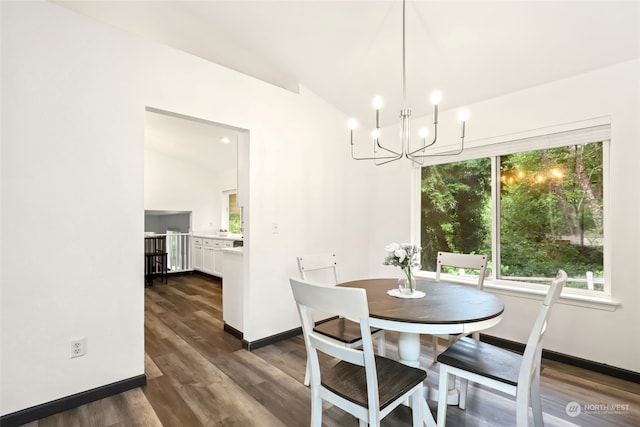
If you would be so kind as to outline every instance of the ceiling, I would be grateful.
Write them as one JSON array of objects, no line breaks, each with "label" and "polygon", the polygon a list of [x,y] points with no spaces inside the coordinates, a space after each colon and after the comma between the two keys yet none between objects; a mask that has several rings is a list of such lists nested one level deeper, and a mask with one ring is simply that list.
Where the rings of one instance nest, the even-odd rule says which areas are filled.
[{"label": "ceiling", "polygon": [[[279,1],[137,1],[55,1],[66,7],[147,38],[160,42],[293,91],[302,85],[346,113],[369,125],[373,122],[372,97],[380,94],[386,102],[380,116],[384,125],[395,123],[402,105],[402,1],[339,1],[317,0]],[[414,117],[430,113],[429,93],[436,88],[443,92],[442,110],[464,106],[486,99],[640,57],[640,1],[415,1],[407,3],[406,26],[407,108],[411,109]]]},{"label": "ceiling", "polygon": [[[168,156],[176,157],[188,162],[194,163],[204,167],[220,171],[237,168],[237,145],[238,137],[241,131],[203,120],[170,113],[155,111],[145,111],[145,150],[154,150]],[[224,137],[230,138],[231,143],[225,143],[220,140]]]}]

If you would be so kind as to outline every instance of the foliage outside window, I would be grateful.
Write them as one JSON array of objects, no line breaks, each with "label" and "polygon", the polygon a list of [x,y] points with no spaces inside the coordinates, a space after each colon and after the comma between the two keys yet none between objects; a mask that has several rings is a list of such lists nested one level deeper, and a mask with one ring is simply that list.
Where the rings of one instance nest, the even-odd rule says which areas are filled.
[{"label": "foliage outside window", "polygon": [[237,204],[237,194],[235,190],[228,190],[222,192],[222,205],[221,228],[222,230],[226,230],[232,233],[239,234],[241,233],[241,208]]},{"label": "foliage outside window", "polygon": [[230,193],[228,200],[228,211],[229,231],[232,233],[241,233],[241,211],[237,204],[237,193]]},{"label": "foliage outside window", "polygon": [[[603,142],[543,149],[423,167],[421,186],[421,221],[422,269],[434,271],[437,251],[489,254],[493,278],[538,284],[548,284],[560,267],[566,271],[571,279],[566,286],[601,291],[604,283],[603,252],[604,239],[603,224]],[[492,200],[492,185],[497,189],[494,193],[498,200]],[[493,205],[500,210],[492,217]],[[493,160],[496,165],[493,175],[491,165]],[[497,218],[494,227],[492,218]]]}]

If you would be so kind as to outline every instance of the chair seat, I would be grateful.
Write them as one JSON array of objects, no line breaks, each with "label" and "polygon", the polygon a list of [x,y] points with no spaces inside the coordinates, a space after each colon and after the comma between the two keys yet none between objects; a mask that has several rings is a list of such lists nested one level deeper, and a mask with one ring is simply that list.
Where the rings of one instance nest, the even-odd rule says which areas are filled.
[{"label": "chair seat", "polygon": [[517,386],[520,367],[522,359],[521,355],[486,343],[465,337],[460,339],[449,347],[436,358],[438,362],[496,380],[513,386]]},{"label": "chair seat", "polygon": [[[333,339],[349,344],[354,344],[362,339],[361,332],[359,324],[344,318],[335,318],[315,325],[314,331]],[[370,328],[372,335],[382,330],[378,328]]]},{"label": "chair seat", "polygon": [[[378,378],[380,409],[383,409],[418,384],[424,381],[427,376],[426,371],[405,365],[397,361],[376,355],[375,359]],[[354,403],[364,407],[368,407],[366,375],[363,367],[346,362],[342,360],[329,370],[324,371],[322,377],[322,385],[329,390]]]}]

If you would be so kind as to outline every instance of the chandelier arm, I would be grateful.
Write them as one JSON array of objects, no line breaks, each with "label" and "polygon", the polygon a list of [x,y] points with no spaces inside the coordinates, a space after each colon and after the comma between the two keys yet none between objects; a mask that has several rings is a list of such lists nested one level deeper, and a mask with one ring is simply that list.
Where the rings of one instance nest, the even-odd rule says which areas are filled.
[{"label": "chandelier arm", "polygon": [[381,149],[387,151],[385,152],[391,153],[395,156],[402,156],[402,152],[397,152],[383,146],[379,143],[379,140],[376,140],[376,146]]},{"label": "chandelier arm", "polygon": [[430,157],[447,156],[453,156],[461,154],[464,150],[464,138],[461,138],[461,143],[460,147],[458,151],[452,152],[451,151],[443,153],[426,154],[418,155],[414,155],[415,152],[411,153],[407,153],[407,157],[412,160],[416,158],[422,159]]},{"label": "chandelier arm", "polygon": [[412,162],[412,164],[422,166],[424,163],[424,158],[418,158],[418,160],[413,156],[409,155],[411,154],[406,153],[405,155],[405,159],[406,158]]},{"label": "chandelier arm", "polygon": [[374,163],[377,167],[378,166],[393,162],[394,161],[400,160],[403,156],[404,155],[400,154],[399,155],[388,160],[381,162],[376,161],[383,158],[380,158],[374,159]]},{"label": "chandelier arm", "polygon": [[398,153],[396,153],[383,147],[380,147],[395,154],[393,155],[382,156],[364,157],[357,157],[354,152],[354,144],[351,144],[351,154],[353,159],[356,160],[369,160],[390,159],[394,159],[394,160],[402,157],[402,154]]},{"label": "chandelier arm", "polygon": [[436,143],[437,138],[434,138],[434,140],[428,144],[425,145],[413,151],[409,152],[407,152],[407,156],[412,156],[416,153],[420,151],[424,151],[426,148],[430,147]]}]

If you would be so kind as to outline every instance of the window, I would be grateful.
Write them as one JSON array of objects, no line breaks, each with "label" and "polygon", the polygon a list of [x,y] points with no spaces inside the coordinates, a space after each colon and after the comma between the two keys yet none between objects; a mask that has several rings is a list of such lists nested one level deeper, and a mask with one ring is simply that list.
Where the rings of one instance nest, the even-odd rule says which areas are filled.
[{"label": "window", "polygon": [[226,229],[232,233],[241,234],[241,209],[237,205],[237,194],[235,190],[223,191],[223,211],[221,228]]},{"label": "window", "polygon": [[491,279],[522,287],[538,287],[549,284],[559,268],[565,269],[570,278],[566,286],[600,294],[605,291],[604,260],[604,167],[608,140],[594,137],[608,132],[608,126],[601,126],[594,132],[576,131],[485,147],[490,156],[472,158],[481,154],[480,148],[466,154],[467,160],[424,166],[421,172],[421,221],[422,269],[434,272],[437,251],[487,254],[490,259]]}]

